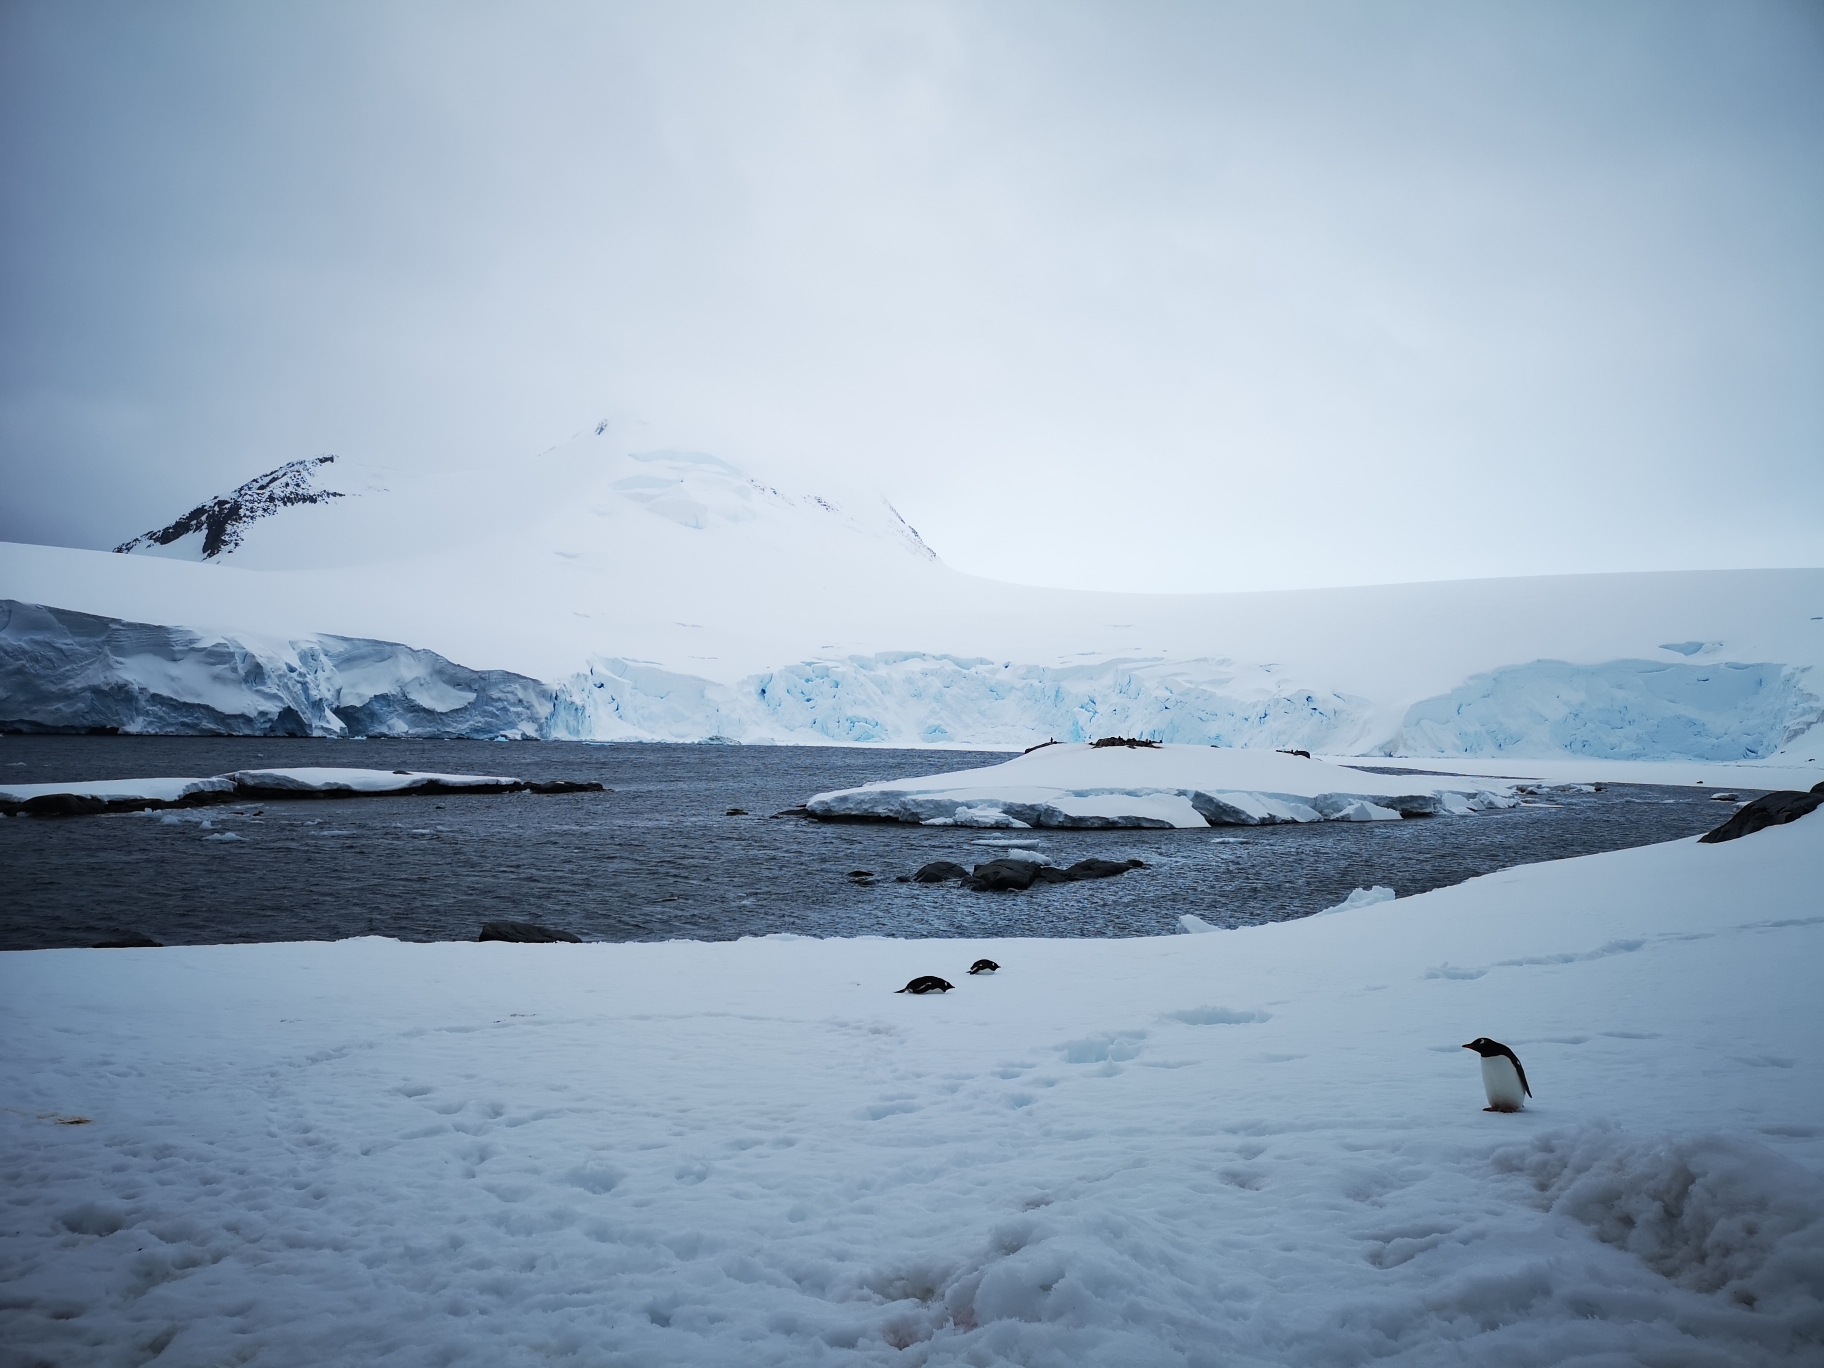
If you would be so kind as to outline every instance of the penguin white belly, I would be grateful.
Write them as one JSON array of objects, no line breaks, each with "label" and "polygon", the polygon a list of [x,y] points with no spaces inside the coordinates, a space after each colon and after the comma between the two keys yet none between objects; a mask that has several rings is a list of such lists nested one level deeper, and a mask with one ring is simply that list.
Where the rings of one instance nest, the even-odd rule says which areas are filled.
[{"label": "penguin white belly", "polygon": [[1522,1110],[1524,1096],[1521,1080],[1511,1060],[1501,1054],[1481,1057],[1481,1071],[1490,1107],[1495,1110],[1512,1112]]}]

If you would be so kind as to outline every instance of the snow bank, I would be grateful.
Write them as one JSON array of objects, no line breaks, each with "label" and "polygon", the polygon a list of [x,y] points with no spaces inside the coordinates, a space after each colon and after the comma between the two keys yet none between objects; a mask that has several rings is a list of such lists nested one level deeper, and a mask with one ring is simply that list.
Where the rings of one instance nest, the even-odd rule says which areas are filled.
[{"label": "snow bank", "polygon": [[157,778],[0,786],[0,813],[67,814],[192,806],[246,800],[374,795],[415,792],[434,793],[538,791],[570,791],[601,786],[594,783],[535,783],[512,777],[325,767],[244,770],[206,778]]},{"label": "snow bank", "polygon": [[826,820],[891,820],[917,824],[995,827],[1197,827],[1230,824],[1250,825],[1328,820],[1369,821],[1476,811],[1517,804],[1509,787],[1437,776],[1379,775],[1321,760],[1270,751],[1184,746],[1128,747],[1044,746],[1000,765],[890,781],[816,795],[805,804],[808,814]]},{"label": "snow bank", "polygon": [[[1768,1365],[1817,1361],[1824,1341],[1824,1025],[1816,978],[1823,946],[1824,819],[1815,815],[1723,846],[1683,842],[1513,870],[1359,911],[1239,931],[1106,942],[768,938],[721,944],[414,945],[383,941],[0,955],[0,1157],[11,1193],[0,1245],[12,1353],[80,1368],[160,1355],[170,1362],[731,1365],[865,1364],[1278,1365],[1625,1362]],[[1479,1068],[1460,1043],[1484,1033],[1513,1045],[1537,1094],[1518,1115],[1484,1114]],[[928,999],[891,991],[927,971],[958,985]],[[1004,966],[995,976],[962,972],[981,954]]]}]

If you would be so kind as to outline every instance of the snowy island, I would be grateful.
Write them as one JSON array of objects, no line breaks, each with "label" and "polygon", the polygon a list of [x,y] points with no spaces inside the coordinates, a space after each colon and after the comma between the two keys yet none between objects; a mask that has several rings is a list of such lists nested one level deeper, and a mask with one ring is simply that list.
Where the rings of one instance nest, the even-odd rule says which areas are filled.
[{"label": "snowy island", "polygon": [[514,777],[328,767],[299,767],[249,770],[201,778],[170,777],[0,786],[0,815],[59,816],[197,806],[231,802],[375,796],[525,792],[554,793],[602,790],[600,783],[571,781],[532,782]]},{"label": "snowy island", "polygon": [[894,821],[932,826],[1096,828],[1133,827],[1176,828],[1327,821],[1375,821],[1472,812],[1518,804],[1511,787],[1483,779],[1411,774],[1386,775],[1293,753],[1202,746],[1106,743],[1045,745],[999,765],[908,779],[889,780],[817,795],[805,804],[806,813],[821,820]]}]

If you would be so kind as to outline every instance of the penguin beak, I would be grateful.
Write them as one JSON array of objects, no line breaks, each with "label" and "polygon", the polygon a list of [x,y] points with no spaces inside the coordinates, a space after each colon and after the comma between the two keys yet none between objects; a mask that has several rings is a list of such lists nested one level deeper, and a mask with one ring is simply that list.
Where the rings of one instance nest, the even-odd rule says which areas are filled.
[{"label": "penguin beak", "polygon": [[1466,1043],[1459,1048],[1472,1049],[1475,1047],[1470,1043]]}]

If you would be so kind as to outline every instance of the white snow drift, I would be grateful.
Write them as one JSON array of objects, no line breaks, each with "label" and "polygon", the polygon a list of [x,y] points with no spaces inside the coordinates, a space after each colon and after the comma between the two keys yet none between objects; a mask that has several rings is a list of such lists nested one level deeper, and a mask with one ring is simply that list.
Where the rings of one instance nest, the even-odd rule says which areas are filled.
[{"label": "white snow drift", "polygon": [[[1238,1365],[1639,1363],[1765,1366],[1824,1357],[1824,1006],[1815,986],[1824,946],[1824,816],[1717,846],[1689,841],[1507,871],[1426,895],[1251,930],[1118,941],[815,940],[573,945],[338,943],[0,955],[0,1162],[9,1191],[0,1244],[6,1338],[13,1355],[79,1368],[152,1358],[179,1363],[788,1365]],[[1536,1095],[1518,1115],[1486,1114],[1477,1060],[1460,1045],[1484,1033],[1513,1046]],[[935,971],[958,985],[943,997],[893,994],[910,976]],[[993,977],[961,972],[980,954],[1005,966]]]},{"label": "white snow drift", "polygon": [[1139,747],[1062,744],[1045,746],[995,766],[887,781],[815,795],[804,806],[816,818],[889,820],[935,826],[1012,827],[1202,827],[1207,825],[1396,820],[1444,813],[1461,814],[1517,804],[1511,786],[1432,776],[1376,774],[1319,759],[1271,751],[1173,745]]},{"label": "white snow drift", "polygon": [[[1047,590],[976,580],[946,568],[877,494],[795,491],[702,452],[636,451],[608,426],[531,461],[493,471],[424,479],[336,463],[309,465],[311,502],[274,503],[208,562],[0,544],[0,598],[94,615],[114,625],[114,636],[78,633],[61,706],[21,672],[43,638],[25,627],[0,660],[0,721],[77,726],[89,698],[101,724],[146,730],[230,727],[454,735],[515,734],[555,738],[772,741],[1007,746],[1136,734],[1177,742],[1365,753],[1729,761],[1765,759],[1799,743],[1824,713],[1814,671],[1824,660],[1824,570],[1559,577],[1249,595],[1116,595]],[[473,714],[412,698],[406,685],[369,694],[346,660],[354,648],[402,680],[479,677],[453,687],[478,696]],[[170,629],[162,645],[122,652],[114,644],[148,629]],[[162,552],[202,555],[185,533]],[[353,720],[345,695],[378,700]]]}]

